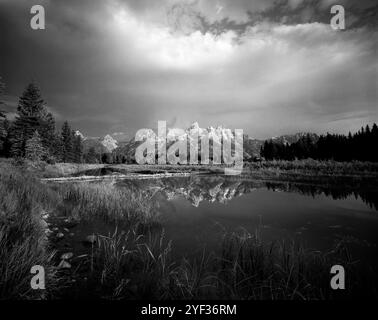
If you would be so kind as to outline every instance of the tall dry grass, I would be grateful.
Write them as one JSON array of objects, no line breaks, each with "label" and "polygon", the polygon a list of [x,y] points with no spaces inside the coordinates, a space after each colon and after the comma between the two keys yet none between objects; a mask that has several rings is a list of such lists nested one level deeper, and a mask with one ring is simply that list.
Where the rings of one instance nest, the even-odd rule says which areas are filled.
[{"label": "tall dry grass", "polygon": [[62,211],[67,211],[67,215],[75,217],[79,220],[90,220],[96,217],[101,218],[106,221],[111,221],[117,223],[122,221],[122,224],[151,223],[156,220],[156,215],[153,209],[153,203],[144,197],[143,193],[132,192],[126,189],[122,189],[116,188],[108,183],[99,183],[81,182],[79,183],[74,183],[58,184],[53,187],[63,199],[63,206],[59,209]]},{"label": "tall dry grass", "polygon": [[[56,194],[37,181],[33,176],[21,168],[16,168],[9,164],[1,163],[0,168],[0,280],[0,299],[23,299],[47,297],[54,289],[56,284],[55,271],[52,264],[53,253],[48,248],[47,239],[45,235],[45,227],[41,215],[52,208],[59,200]],[[45,267],[47,287],[50,289],[42,293],[32,290],[30,285],[31,275],[30,270],[33,265],[40,265]]]},{"label": "tall dry grass", "polygon": [[[67,210],[66,214],[79,220],[97,217],[117,222],[126,222],[127,227],[105,236],[99,236],[97,243],[92,245],[86,262],[89,267],[82,273],[78,273],[75,284],[63,283],[65,293],[70,297],[118,299],[302,299],[330,299],[344,297],[351,298],[364,296],[377,297],[377,275],[368,270],[361,269],[358,262],[352,260],[345,243],[340,242],[327,252],[310,251],[295,243],[264,243],[258,231],[254,235],[246,232],[225,233],[219,255],[205,253],[194,259],[173,259],[171,249],[175,245],[165,238],[163,229],[152,226],[157,222],[152,205],[143,195],[99,184],[86,183],[51,185],[42,184],[23,168],[17,168],[9,164],[0,164],[0,299],[41,298],[42,296],[30,289],[30,268],[37,264],[45,266],[47,272],[48,290],[44,296],[61,297],[61,287],[57,287],[56,276],[52,261],[52,254],[48,249],[40,213],[52,210]],[[347,269],[347,289],[343,294],[330,289],[330,267],[335,264],[341,264]]]}]

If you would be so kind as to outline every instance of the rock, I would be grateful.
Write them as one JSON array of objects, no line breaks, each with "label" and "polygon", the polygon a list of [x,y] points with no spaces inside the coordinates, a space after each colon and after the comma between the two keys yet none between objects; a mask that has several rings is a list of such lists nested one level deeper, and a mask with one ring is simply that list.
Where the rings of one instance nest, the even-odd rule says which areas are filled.
[{"label": "rock", "polygon": [[41,213],[41,217],[44,219],[48,219],[49,218],[49,214],[44,210],[42,210]]},{"label": "rock", "polygon": [[73,257],[73,253],[71,252],[67,252],[69,253],[65,253],[61,255],[61,260],[68,260],[72,258]]},{"label": "rock", "polygon": [[71,268],[71,264],[68,262],[64,260],[62,260],[58,266],[58,269],[69,269]]},{"label": "rock", "polygon": [[70,233],[69,236],[72,237],[74,236],[74,233]]},{"label": "rock", "polygon": [[54,227],[53,230],[54,231],[58,231],[60,229],[58,227]]},{"label": "rock", "polygon": [[64,220],[65,228],[71,229],[72,228],[73,228],[79,224],[79,221],[78,221],[73,218],[68,218]]},{"label": "rock", "polygon": [[64,237],[64,234],[60,232],[61,233],[57,233],[56,236],[56,238],[60,239]]},{"label": "rock", "polygon": [[48,236],[52,234],[54,232],[52,231],[51,230],[47,228],[45,231],[45,234]]},{"label": "rock", "polygon": [[42,219],[41,219],[39,223],[41,227],[41,228],[45,229],[48,228],[48,225],[46,221]]},{"label": "rock", "polygon": [[84,242],[89,244],[93,244],[97,242],[97,236],[93,235],[88,235],[90,236],[87,236],[85,240],[84,241]]},{"label": "rock", "polygon": [[68,233],[70,230],[66,228],[63,229],[63,230]]}]

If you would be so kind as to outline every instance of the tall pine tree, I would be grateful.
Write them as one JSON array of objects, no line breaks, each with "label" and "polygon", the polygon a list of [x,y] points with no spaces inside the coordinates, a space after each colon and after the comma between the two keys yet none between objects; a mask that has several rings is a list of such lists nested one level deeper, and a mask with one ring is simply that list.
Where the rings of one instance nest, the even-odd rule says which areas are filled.
[{"label": "tall pine tree", "polygon": [[91,147],[88,152],[85,156],[85,161],[88,163],[96,163],[100,162],[98,160],[98,156],[96,152],[94,147]]},{"label": "tall pine tree", "polygon": [[25,155],[26,142],[33,137],[35,131],[38,131],[44,148],[50,152],[52,148],[51,142],[54,135],[55,127],[53,116],[47,110],[39,88],[34,82],[28,85],[20,98],[17,110],[17,115],[14,124],[11,136],[11,152],[13,156],[17,156],[24,157]]},{"label": "tall pine tree", "polygon": [[65,121],[62,127],[61,133],[62,145],[62,161],[67,163],[70,162],[75,162],[74,151],[74,141],[72,131],[67,121]]}]

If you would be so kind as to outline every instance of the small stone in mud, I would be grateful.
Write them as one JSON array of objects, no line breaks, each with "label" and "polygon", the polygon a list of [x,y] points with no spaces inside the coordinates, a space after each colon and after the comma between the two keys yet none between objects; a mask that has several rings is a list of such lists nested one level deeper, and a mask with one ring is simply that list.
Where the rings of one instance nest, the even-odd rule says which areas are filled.
[{"label": "small stone in mud", "polygon": [[64,221],[65,225],[65,229],[66,228],[70,229],[78,225],[79,222],[76,220],[72,218],[67,218],[69,219],[65,219]]},{"label": "small stone in mud", "polygon": [[58,227],[54,227],[53,230],[54,231],[58,231],[60,229]]},{"label": "small stone in mud", "polygon": [[61,260],[68,260],[72,258],[73,257],[73,253],[71,252],[67,252],[69,253],[65,253],[61,255]]},{"label": "small stone in mud", "polygon": [[62,233],[57,233],[56,236],[56,238],[60,239],[64,237],[64,234]]},{"label": "small stone in mud", "polygon": [[48,228],[48,225],[46,221],[42,219],[41,219],[39,223],[41,227],[41,228],[46,229],[44,228]]},{"label": "small stone in mud", "polygon": [[84,241],[85,243],[92,244],[96,243],[97,239],[98,238],[94,235],[89,235],[89,237],[88,235]]},{"label": "small stone in mud", "polygon": [[64,260],[62,260],[58,266],[58,269],[69,269],[71,268],[71,264],[68,262]]},{"label": "small stone in mud", "polygon": [[41,217],[44,219],[48,219],[49,218],[49,214],[44,210],[42,210],[41,213]]},{"label": "small stone in mud", "polygon": [[68,233],[70,230],[68,228],[64,228],[63,230]]},{"label": "small stone in mud", "polygon": [[46,235],[48,236],[52,233],[54,232],[49,229],[46,229],[45,232]]}]

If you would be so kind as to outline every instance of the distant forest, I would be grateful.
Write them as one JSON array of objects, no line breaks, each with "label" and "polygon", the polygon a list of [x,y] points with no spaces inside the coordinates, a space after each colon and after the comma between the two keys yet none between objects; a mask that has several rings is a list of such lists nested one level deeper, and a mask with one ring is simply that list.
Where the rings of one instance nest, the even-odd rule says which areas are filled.
[{"label": "distant forest", "polygon": [[[84,152],[82,138],[73,131],[68,122],[64,123],[61,129],[57,132],[54,117],[47,109],[38,87],[35,83],[29,84],[24,91],[19,100],[16,117],[13,121],[9,121],[1,110],[2,100],[5,86],[0,77],[0,157],[9,157],[23,159],[28,159],[32,161],[45,161],[49,163],[61,162],[82,163],[104,163],[121,162],[117,154],[98,154],[93,147]],[[378,162],[378,125],[374,123],[372,127],[367,126],[356,133],[347,135],[329,134],[314,138],[314,135],[309,134],[300,138],[297,142],[290,144],[267,139],[261,148],[261,156],[267,160],[284,160],[307,159],[345,161],[354,161],[352,160]]]},{"label": "distant forest", "polygon": [[261,148],[261,155],[267,160],[285,160],[306,159],[310,158],[318,160],[332,160],[344,162],[356,160],[363,161],[378,162],[378,128],[375,122],[371,128],[369,126],[363,127],[355,134],[349,133],[347,136],[338,134],[332,134],[328,133],[315,139],[309,134],[303,137],[293,144],[286,144],[272,140],[265,141],[264,145]]}]

